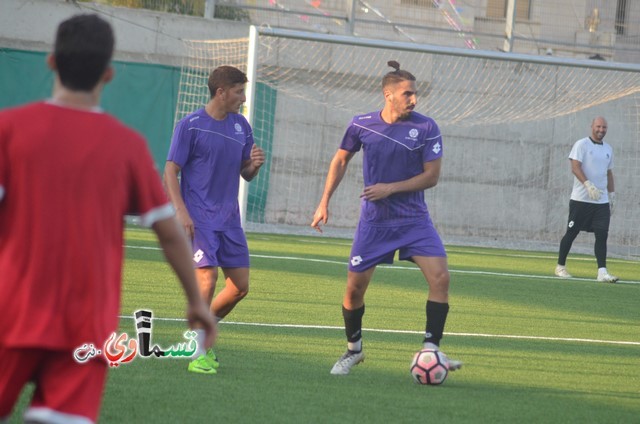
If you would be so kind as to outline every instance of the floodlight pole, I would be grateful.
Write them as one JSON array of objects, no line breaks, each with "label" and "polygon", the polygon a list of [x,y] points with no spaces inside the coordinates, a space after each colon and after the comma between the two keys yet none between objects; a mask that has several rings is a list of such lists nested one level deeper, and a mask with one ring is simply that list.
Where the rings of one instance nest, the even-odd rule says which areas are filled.
[{"label": "floodlight pole", "polygon": [[348,22],[347,29],[347,35],[353,36],[355,31],[356,4],[358,0],[346,0],[347,24]]},{"label": "floodlight pole", "polygon": [[507,3],[506,19],[505,34],[505,39],[503,47],[503,51],[508,52],[512,52],[513,46],[513,31],[515,27],[516,9],[517,0],[508,0]]},{"label": "floodlight pole", "polygon": [[204,14],[204,18],[209,19],[214,19],[215,13],[215,8],[216,0],[205,0]]}]

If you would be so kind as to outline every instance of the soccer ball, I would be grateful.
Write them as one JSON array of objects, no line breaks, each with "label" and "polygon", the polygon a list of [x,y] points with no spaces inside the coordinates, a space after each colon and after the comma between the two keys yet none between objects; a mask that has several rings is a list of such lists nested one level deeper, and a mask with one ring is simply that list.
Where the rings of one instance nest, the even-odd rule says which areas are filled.
[{"label": "soccer ball", "polygon": [[418,351],[413,357],[410,368],[410,372],[415,382],[424,385],[440,385],[446,380],[448,373],[448,361],[446,356],[438,350],[428,348]]}]

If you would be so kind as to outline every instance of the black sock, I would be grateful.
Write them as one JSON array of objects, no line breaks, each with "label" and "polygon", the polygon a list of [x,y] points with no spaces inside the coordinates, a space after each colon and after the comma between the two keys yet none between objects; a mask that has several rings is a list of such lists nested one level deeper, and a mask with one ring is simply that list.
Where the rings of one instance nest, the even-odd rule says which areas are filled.
[{"label": "black sock", "polygon": [[345,326],[345,331],[348,342],[355,342],[359,341],[362,337],[361,328],[362,330],[362,318],[364,314],[365,310],[365,305],[357,309],[353,310],[349,310],[342,306],[342,310]]},{"label": "black sock", "polygon": [[444,329],[447,316],[449,309],[449,303],[440,303],[431,301],[427,301],[426,306],[426,328],[425,337],[423,343],[429,342],[439,346],[440,341],[443,336]]}]

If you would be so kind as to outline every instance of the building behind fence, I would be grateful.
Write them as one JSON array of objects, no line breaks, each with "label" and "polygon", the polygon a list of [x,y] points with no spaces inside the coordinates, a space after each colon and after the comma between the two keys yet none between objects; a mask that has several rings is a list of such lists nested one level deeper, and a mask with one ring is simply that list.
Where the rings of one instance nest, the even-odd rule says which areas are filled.
[{"label": "building behind fence", "polygon": [[499,50],[523,53],[633,63],[640,63],[640,2],[632,0],[429,0],[269,0],[93,0],[99,3],[243,21],[255,25],[361,37],[495,51]]}]

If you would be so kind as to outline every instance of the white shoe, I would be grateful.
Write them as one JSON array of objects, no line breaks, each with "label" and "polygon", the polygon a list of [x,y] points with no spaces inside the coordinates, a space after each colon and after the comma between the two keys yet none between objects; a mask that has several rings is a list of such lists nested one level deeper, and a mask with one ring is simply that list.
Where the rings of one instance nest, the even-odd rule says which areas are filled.
[{"label": "white shoe", "polygon": [[561,278],[572,278],[572,275],[568,273],[565,266],[557,265],[555,269],[555,275]]},{"label": "white shoe", "polygon": [[459,370],[462,366],[463,365],[462,361],[452,359],[448,358],[448,370],[450,371],[454,371]]},{"label": "white shoe", "polygon": [[619,279],[618,277],[611,275],[607,272],[606,273],[600,274],[598,275],[597,280],[597,281],[601,282],[612,283],[616,283]]},{"label": "white shoe", "polygon": [[[451,359],[447,357],[448,356],[441,351],[440,351],[445,357],[447,359],[448,365],[448,370],[451,371],[455,371],[461,368],[463,364],[462,361]],[[428,349],[439,350],[438,346],[432,343],[428,342],[422,344],[424,349]]]},{"label": "white shoe", "polygon": [[365,356],[363,351],[355,352],[347,350],[334,365],[330,372],[333,375],[345,375],[349,374],[351,368],[356,365],[364,361]]}]

